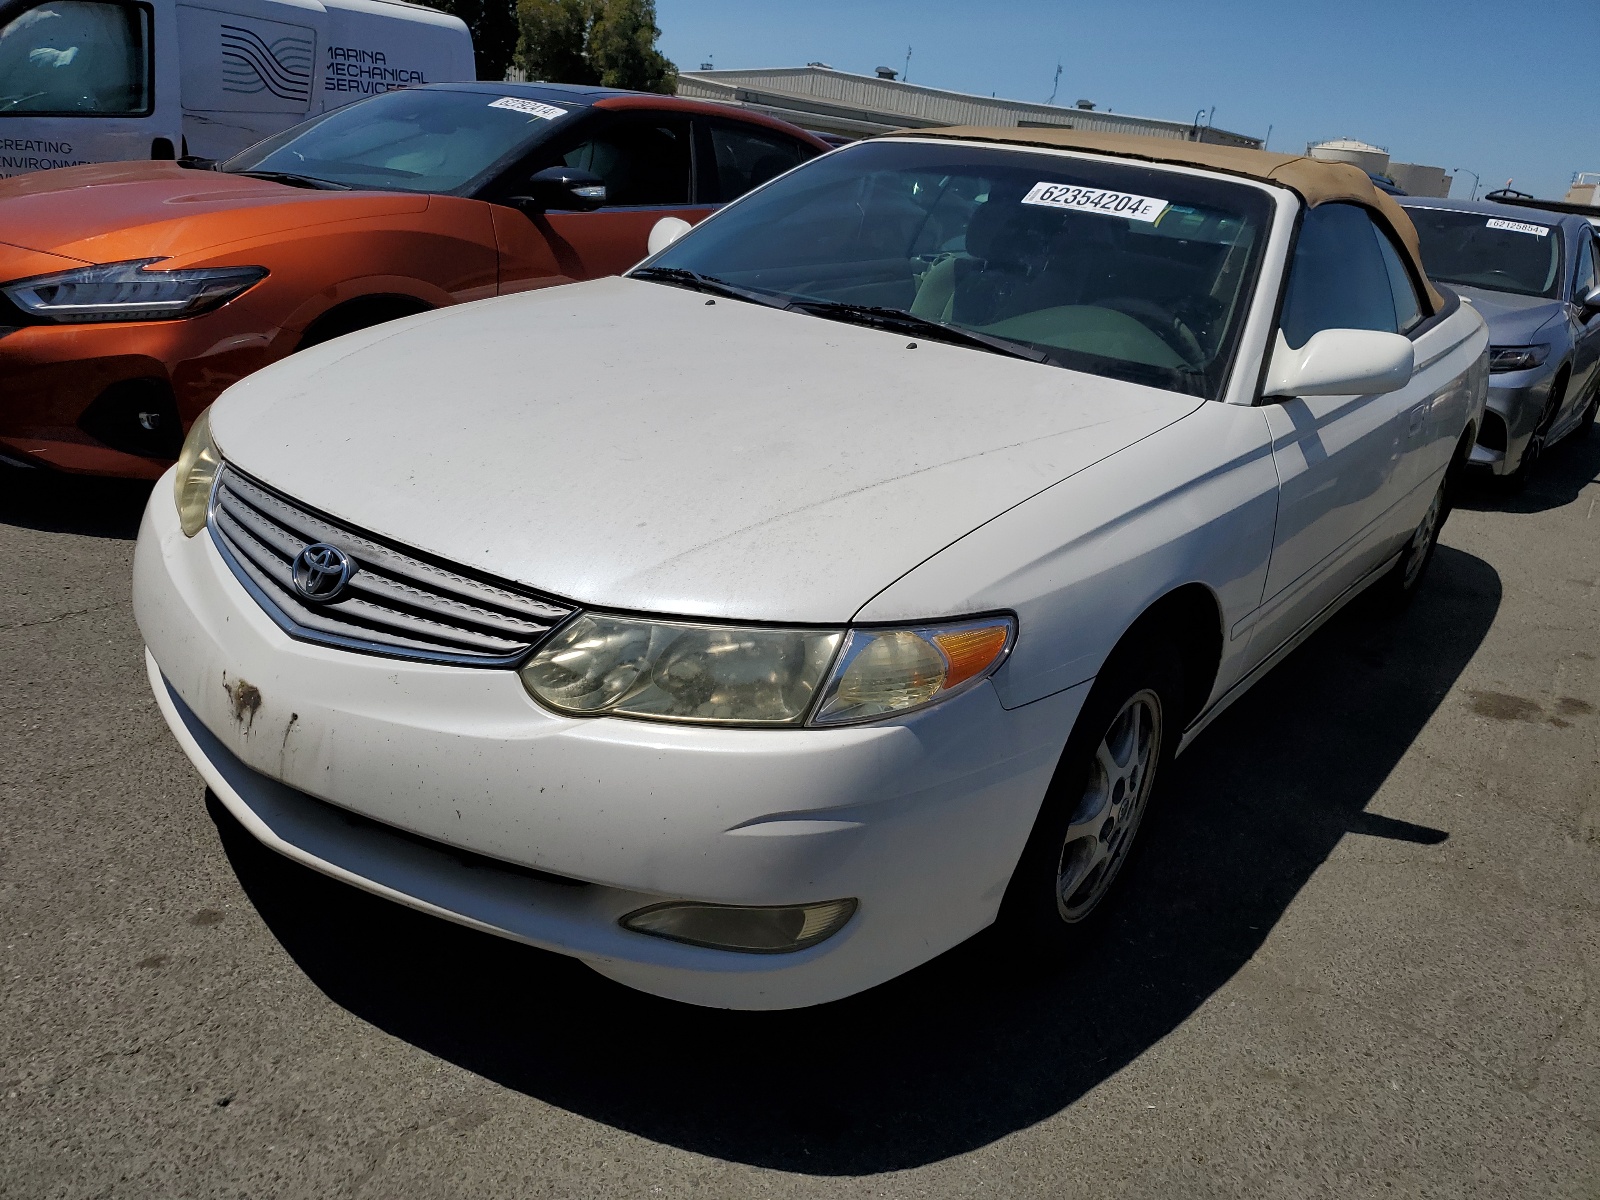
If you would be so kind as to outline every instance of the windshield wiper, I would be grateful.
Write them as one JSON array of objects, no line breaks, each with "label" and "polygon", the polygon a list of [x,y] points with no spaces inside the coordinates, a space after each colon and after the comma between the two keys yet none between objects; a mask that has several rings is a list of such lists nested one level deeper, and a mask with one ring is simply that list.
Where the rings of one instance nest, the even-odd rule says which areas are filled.
[{"label": "windshield wiper", "polygon": [[794,299],[788,303],[789,308],[822,317],[952,343],[1041,363],[1054,362],[1053,354],[1022,342],[947,325],[900,309],[821,300]]},{"label": "windshield wiper", "polygon": [[650,266],[630,272],[628,277],[663,283],[705,293],[782,308],[789,307],[789,301],[784,297],[754,289],[749,289],[685,268]]},{"label": "windshield wiper", "polygon": [[291,186],[322,190],[352,190],[350,185],[339,183],[310,176],[281,171],[261,170],[244,170],[231,173],[285,184]]}]

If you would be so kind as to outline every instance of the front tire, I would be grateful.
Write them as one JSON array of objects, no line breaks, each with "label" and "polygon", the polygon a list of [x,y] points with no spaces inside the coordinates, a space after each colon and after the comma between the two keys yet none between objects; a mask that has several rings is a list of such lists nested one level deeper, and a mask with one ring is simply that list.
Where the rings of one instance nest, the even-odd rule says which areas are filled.
[{"label": "front tire", "polygon": [[1442,481],[1421,521],[1413,533],[1399,559],[1378,586],[1382,587],[1389,602],[1398,608],[1408,604],[1418,590],[1436,549],[1445,518],[1448,514],[1452,481],[1449,472]]},{"label": "front tire", "polygon": [[1118,650],[1099,676],[1073,730],[1005,896],[997,926],[1009,950],[1021,960],[1050,962],[1064,958],[1103,924],[1104,905],[1129,860],[1159,783],[1167,774],[1182,731],[1184,686],[1180,656],[1167,639],[1151,638]]},{"label": "front tire", "polygon": [[1550,429],[1560,411],[1568,381],[1567,375],[1563,373],[1552,385],[1549,397],[1515,470],[1503,477],[1503,484],[1506,490],[1514,494],[1519,493],[1525,489],[1545,451]]}]

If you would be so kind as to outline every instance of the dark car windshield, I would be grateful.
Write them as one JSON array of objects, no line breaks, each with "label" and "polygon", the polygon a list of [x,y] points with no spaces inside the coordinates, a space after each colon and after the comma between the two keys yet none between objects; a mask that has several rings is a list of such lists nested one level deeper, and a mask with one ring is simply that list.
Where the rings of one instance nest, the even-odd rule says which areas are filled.
[{"label": "dark car windshield", "polygon": [[330,182],[348,187],[419,192],[452,192],[466,185],[501,158],[535,141],[568,114],[566,107],[476,91],[417,89],[390,92],[340,108],[247,148],[218,168],[232,173],[269,172]]},{"label": "dark car windshield", "polygon": [[1424,267],[1431,278],[1447,283],[1541,297],[1556,297],[1560,272],[1560,252],[1558,231],[1543,221],[1424,207],[1407,207],[1419,235]]},{"label": "dark car windshield", "polygon": [[1248,303],[1273,206],[1269,194],[1246,184],[1128,163],[955,144],[880,141],[850,147],[806,165],[733,205],[652,260],[643,277],[705,288],[708,280],[763,293],[804,313],[903,331],[951,329],[953,342],[1002,350],[1006,344],[1052,364],[1211,398],[1220,393]]}]

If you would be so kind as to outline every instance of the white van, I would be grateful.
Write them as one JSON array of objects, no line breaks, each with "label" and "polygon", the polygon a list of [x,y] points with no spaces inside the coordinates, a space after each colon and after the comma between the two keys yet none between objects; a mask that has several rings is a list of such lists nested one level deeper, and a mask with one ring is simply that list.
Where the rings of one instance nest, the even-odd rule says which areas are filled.
[{"label": "white van", "polygon": [[475,79],[474,56],[469,30],[459,18],[402,0],[0,0],[0,178],[53,167],[144,158],[171,159],[183,154],[218,159],[306,118],[372,94],[414,84]]}]

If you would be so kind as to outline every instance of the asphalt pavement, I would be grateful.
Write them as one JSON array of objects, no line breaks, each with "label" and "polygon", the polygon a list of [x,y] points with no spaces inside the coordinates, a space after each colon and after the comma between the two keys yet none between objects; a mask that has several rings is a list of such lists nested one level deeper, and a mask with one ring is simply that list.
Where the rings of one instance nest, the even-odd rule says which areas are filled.
[{"label": "asphalt pavement", "polygon": [[729,1014],[689,1008],[627,992],[570,961],[433,920],[332,882],[261,849],[207,797],[150,700],[128,597],[133,535],[148,488],[9,472],[0,483],[0,1197],[52,1197],[1600,1197],[1600,433],[1558,449],[1522,498],[1477,492],[1451,518],[1421,597],[1398,618],[1361,603],[1346,611],[1220,720],[1180,762],[1103,937],[1066,971],[1040,977],[1004,969],[980,940],[865,996],[797,1014]]}]

